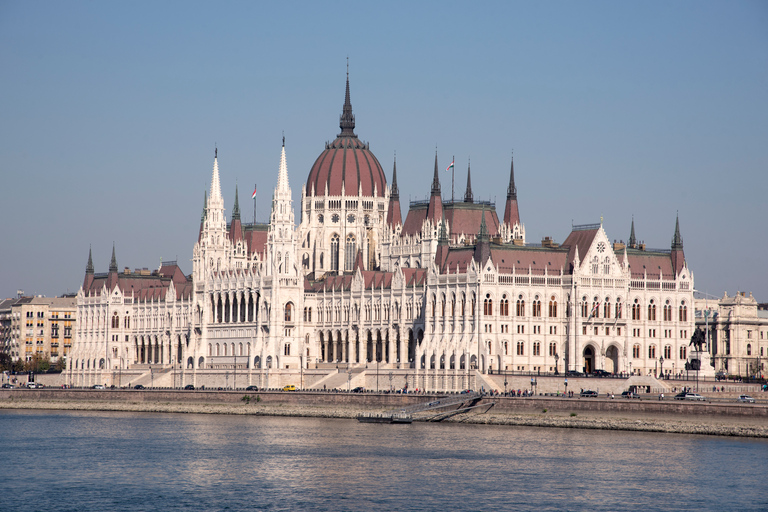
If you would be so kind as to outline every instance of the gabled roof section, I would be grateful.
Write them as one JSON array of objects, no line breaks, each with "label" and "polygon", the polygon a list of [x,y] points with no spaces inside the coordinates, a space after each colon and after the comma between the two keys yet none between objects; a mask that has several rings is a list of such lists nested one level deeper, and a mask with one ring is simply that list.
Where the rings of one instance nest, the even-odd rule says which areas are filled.
[{"label": "gabled roof section", "polygon": [[568,249],[568,259],[567,261],[570,266],[569,273],[572,269],[577,249],[579,254],[584,257],[591,246],[600,228],[600,224],[588,224],[590,225],[573,226],[572,231],[561,245]]}]

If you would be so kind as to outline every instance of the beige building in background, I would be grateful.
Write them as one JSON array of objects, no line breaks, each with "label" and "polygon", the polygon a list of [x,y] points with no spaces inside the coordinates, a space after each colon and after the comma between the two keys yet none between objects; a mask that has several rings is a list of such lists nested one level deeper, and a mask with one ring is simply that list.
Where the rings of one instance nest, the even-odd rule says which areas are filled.
[{"label": "beige building in background", "polygon": [[716,372],[721,375],[734,375],[744,377],[765,375],[765,358],[768,351],[768,310],[758,309],[758,303],[751,293],[739,292],[734,296],[729,296],[726,292],[720,299],[695,299],[696,326],[708,333],[708,347]]},{"label": "beige building in background", "polygon": [[8,352],[14,360],[31,361],[34,355],[42,357],[49,356],[51,363],[57,362],[60,357],[65,357],[70,353],[74,328],[76,320],[76,297],[24,297],[13,299],[7,306],[4,301],[3,316],[10,320],[7,339],[3,343],[8,345]]}]

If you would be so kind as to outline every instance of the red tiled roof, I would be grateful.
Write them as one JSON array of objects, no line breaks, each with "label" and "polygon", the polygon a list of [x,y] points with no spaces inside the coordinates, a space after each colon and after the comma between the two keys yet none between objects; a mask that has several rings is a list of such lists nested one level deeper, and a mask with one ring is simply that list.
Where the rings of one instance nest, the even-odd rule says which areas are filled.
[{"label": "red tiled roof", "polygon": [[[588,229],[580,230],[576,229],[571,232],[561,246],[568,248],[568,262],[569,266],[572,266],[575,257],[576,249],[578,246],[579,258],[583,258],[589,249],[599,229]],[[570,273],[571,269],[565,269]]]},{"label": "red tiled roof", "polygon": [[424,204],[412,205],[408,212],[403,228],[402,233],[404,235],[411,235],[420,234],[425,219],[427,214],[427,203],[422,203]]},{"label": "red tiled roof", "polygon": [[336,139],[322,152],[313,165],[306,182],[306,196],[321,195],[341,196],[343,183],[343,194],[350,196],[357,196],[361,187],[363,196],[373,197],[375,186],[377,197],[385,196],[386,179],[380,163],[369,149],[367,144],[363,143],[355,136],[341,136]]},{"label": "red tiled roof", "polygon": [[167,265],[149,275],[141,275],[137,273],[128,274],[113,272],[106,274],[97,274],[86,277],[83,290],[86,295],[97,296],[101,294],[103,285],[111,292],[117,286],[125,296],[131,296],[140,301],[153,300],[158,301],[164,299],[172,281],[174,285],[177,299],[189,299],[193,292],[193,282],[186,277],[177,265]]}]

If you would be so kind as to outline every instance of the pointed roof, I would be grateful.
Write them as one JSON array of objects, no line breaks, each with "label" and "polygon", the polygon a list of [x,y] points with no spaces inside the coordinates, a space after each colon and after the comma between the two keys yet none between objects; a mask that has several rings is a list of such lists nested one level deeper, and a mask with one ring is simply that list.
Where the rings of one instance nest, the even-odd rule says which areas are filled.
[{"label": "pointed roof", "polygon": [[341,132],[338,137],[348,136],[355,137],[354,131],[355,125],[355,118],[352,112],[350,97],[349,77],[348,64],[347,62],[347,72],[345,96],[345,100],[342,113],[340,117],[340,124]]},{"label": "pointed roof", "polygon": [[510,176],[507,193],[507,199],[517,199],[517,192],[515,184],[514,175],[514,166],[513,157],[512,155],[510,172]]},{"label": "pointed roof", "polygon": [[471,175],[470,164],[468,161],[467,183],[466,190],[464,198],[464,202],[468,202],[469,203],[473,202],[473,195],[471,185]]},{"label": "pointed roof", "polygon": [[483,208],[482,212],[480,228],[477,237],[478,241],[488,241],[490,237],[485,219],[485,209]]},{"label": "pointed roof", "polygon": [[434,173],[433,180],[431,190],[431,196],[440,196],[441,192],[441,187],[439,179],[438,166],[438,155],[436,150],[435,156]]},{"label": "pointed roof", "polygon": [[207,215],[207,192],[208,191],[204,190],[204,204],[201,216],[201,222],[205,222],[204,221]]},{"label": "pointed roof", "polygon": [[397,225],[402,225],[402,219],[399,198],[399,192],[397,184],[396,163],[396,155],[393,167],[393,172],[392,185],[390,191],[390,199],[387,214],[387,225],[393,227]]},{"label": "pointed roof", "polygon": [[285,192],[290,193],[289,183],[288,178],[286,157],[285,152],[285,138],[283,135],[283,140],[281,152],[281,157],[279,170],[278,181],[276,191],[281,192]]},{"label": "pointed roof", "polygon": [[92,257],[92,249],[89,245],[89,253],[88,260],[86,268],[86,274],[92,274],[94,273],[94,269]]},{"label": "pointed roof", "polygon": [[517,201],[517,192],[514,180],[514,163],[512,158],[510,173],[510,178],[508,186],[504,217],[504,223],[511,227],[520,223],[519,211]]},{"label": "pointed roof", "polygon": [[219,171],[218,167],[217,156],[217,149],[216,147],[215,152],[214,164],[212,173],[211,186],[210,188],[211,192],[210,196],[212,200],[217,201],[223,201],[221,192]]},{"label": "pointed roof", "polygon": [[240,220],[240,212],[238,194],[238,187],[236,184],[236,189],[234,206],[232,212],[232,220]]},{"label": "pointed roof", "polygon": [[683,241],[680,233],[679,222],[679,214],[676,217],[676,223],[675,230],[671,247],[673,251],[676,250],[683,250]]},{"label": "pointed roof", "polygon": [[117,262],[116,260],[115,245],[113,241],[113,247],[110,265],[109,268],[109,272],[117,272],[118,268]]},{"label": "pointed roof", "polygon": [[628,246],[631,248],[635,248],[637,243],[636,237],[635,235],[634,218],[632,217],[631,227],[631,231],[628,242]]}]

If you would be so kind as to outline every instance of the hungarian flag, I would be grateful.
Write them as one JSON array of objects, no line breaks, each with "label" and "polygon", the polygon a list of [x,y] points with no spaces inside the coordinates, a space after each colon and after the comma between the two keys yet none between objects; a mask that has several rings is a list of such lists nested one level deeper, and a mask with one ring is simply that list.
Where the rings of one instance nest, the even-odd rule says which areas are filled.
[{"label": "hungarian flag", "polygon": [[446,171],[450,171],[453,167],[454,169],[454,161],[452,161],[452,162],[446,169]]},{"label": "hungarian flag", "polygon": [[596,317],[597,315],[600,304],[600,302],[598,302],[594,304],[591,312],[588,318],[588,320],[592,318],[592,317]]},{"label": "hungarian flag", "polygon": [[257,188],[256,190],[256,186],[255,184],[254,190],[252,194],[252,199],[255,199],[256,195]]}]

